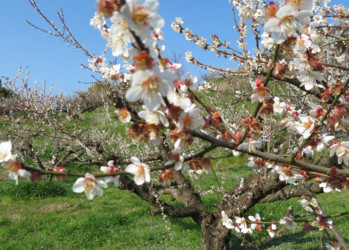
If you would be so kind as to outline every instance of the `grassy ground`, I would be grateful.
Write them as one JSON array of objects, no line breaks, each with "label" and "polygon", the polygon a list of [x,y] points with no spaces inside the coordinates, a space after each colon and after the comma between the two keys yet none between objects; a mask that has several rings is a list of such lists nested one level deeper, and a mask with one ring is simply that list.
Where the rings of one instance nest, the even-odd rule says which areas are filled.
[{"label": "grassy ground", "polygon": [[[22,182],[18,187],[11,182],[7,181],[0,183],[0,249],[159,249],[202,249],[200,230],[190,218],[180,219],[168,218],[173,240],[172,242],[161,215],[152,216],[150,206],[134,194],[119,190],[112,186],[105,190],[104,197],[96,197],[89,202],[83,194],[75,194],[70,190],[74,180],[68,180],[63,183],[46,183],[34,184],[27,182]],[[316,231],[305,235],[300,224],[296,231],[287,231],[280,237],[263,246],[262,249],[321,249],[321,239],[324,243],[330,240]],[[294,206],[296,212],[304,212],[296,201],[297,199],[258,205],[249,212],[253,215],[258,211],[267,221],[282,217],[285,212],[290,205]],[[328,214],[349,211],[349,203],[348,192],[321,195],[320,200]],[[246,175],[249,170],[246,166],[236,165],[228,169],[225,162],[221,162],[216,171],[217,177],[226,176],[229,186],[234,185],[237,177]],[[348,216],[333,220],[343,235],[349,241]],[[197,190],[213,185],[216,181],[212,174],[206,176],[199,180],[194,181]],[[210,210],[214,209],[219,197],[214,194],[204,195],[204,201]],[[245,247],[250,241],[258,242],[260,238],[265,240],[266,234],[256,235],[252,237],[246,236]],[[238,239],[232,242],[233,249],[238,249],[243,239]]]},{"label": "grassy ground", "polygon": [[[27,200],[20,199],[18,200],[3,193],[1,194],[0,237],[0,249],[6,249],[122,249],[155,248],[159,249],[175,247],[195,249],[200,247],[200,232],[190,219],[169,220],[175,238],[172,244],[161,216],[152,216],[150,206],[135,195],[125,191],[110,187],[103,197],[98,197],[89,202],[84,195],[76,195],[69,190],[65,196],[61,197],[36,198]],[[1,186],[14,186],[8,183],[2,183]]]},{"label": "grassy ground", "polygon": [[[314,230],[309,233],[304,232],[302,224],[298,223],[297,229],[293,231],[289,230],[284,233],[279,237],[264,246],[262,249],[320,249],[324,248],[324,244],[333,241],[326,235],[324,235],[317,230]],[[253,215],[258,212],[260,213],[261,217],[264,217],[265,221],[273,221],[273,218],[282,218],[285,212],[289,206],[294,206],[294,214],[300,213],[304,213],[304,210],[298,202],[299,198],[294,198],[287,201],[280,201],[269,204],[258,204],[252,209],[251,214]],[[342,212],[349,211],[349,191],[344,191],[342,192],[335,192],[327,194],[322,194],[318,196],[318,200],[328,215]],[[349,242],[349,227],[348,222],[349,216],[343,216],[345,217],[334,218],[333,220],[334,224],[346,241]]]},{"label": "grassy ground", "polygon": [[[173,236],[172,242],[162,215],[151,216],[152,207],[135,195],[127,191],[120,190],[111,185],[102,197],[95,197],[92,201],[88,201],[84,194],[75,194],[70,190],[75,179],[69,179],[62,183],[33,183],[25,181],[21,181],[18,186],[9,181],[0,182],[0,249],[92,249],[202,249],[201,232],[197,225],[189,218],[182,219],[168,218],[169,227]],[[219,179],[227,177],[226,182],[219,185],[232,187],[237,181],[237,177],[246,175],[250,170],[244,166],[245,159],[237,159],[234,168],[226,169],[229,159],[225,159],[217,163],[216,175]],[[209,189],[213,185],[217,184],[211,173],[193,181],[193,185],[199,190]],[[207,194],[204,201],[209,209],[213,210],[221,196],[214,194]],[[160,197],[169,202],[169,197]]]}]

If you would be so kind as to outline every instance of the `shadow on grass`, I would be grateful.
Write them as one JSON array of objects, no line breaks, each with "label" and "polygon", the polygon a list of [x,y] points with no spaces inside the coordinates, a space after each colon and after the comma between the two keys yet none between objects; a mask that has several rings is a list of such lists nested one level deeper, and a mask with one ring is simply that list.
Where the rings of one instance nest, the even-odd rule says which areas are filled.
[{"label": "shadow on grass", "polygon": [[183,228],[183,230],[187,230],[196,231],[201,233],[199,226],[190,218],[173,218],[169,217],[169,220],[171,224],[171,226],[175,226],[179,228]]},{"label": "shadow on grass", "polygon": [[325,235],[321,238],[320,233],[316,232],[308,233],[302,232],[296,232],[282,235],[278,237],[273,239],[257,248],[249,246],[248,242],[253,242],[253,238],[249,235],[245,235],[246,243],[242,246],[241,246],[243,242],[243,238],[238,236],[232,236],[230,243],[229,249],[240,250],[245,249],[278,249],[283,250],[287,249],[291,250],[296,249],[300,249],[315,250],[320,249],[322,245],[326,242],[331,242],[331,239]]},{"label": "shadow on grass", "polygon": [[[299,232],[291,234],[285,234],[278,237],[272,240],[266,244],[261,246],[260,249],[293,249],[298,248],[296,247],[302,248],[306,247],[306,249],[317,249],[321,248],[320,236],[319,234],[317,238],[314,234],[309,235],[309,234],[302,231],[303,232]],[[327,242],[331,240],[326,236],[325,236],[321,238],[323,242]],[[314,240],[318,241],[317,245],[308,244],[315,241]]]}]

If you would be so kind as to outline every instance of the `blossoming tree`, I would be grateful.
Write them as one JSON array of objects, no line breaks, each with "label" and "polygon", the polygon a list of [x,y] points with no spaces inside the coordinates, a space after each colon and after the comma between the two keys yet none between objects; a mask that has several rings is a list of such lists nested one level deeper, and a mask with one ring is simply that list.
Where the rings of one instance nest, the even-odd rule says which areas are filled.
[{"label": "blossoming tree", "polygon": [[[341,5],[331,7],[328,1],[302,0],[280,0],[276,3],[257,0],[231,0],[236,29],[240,36],[237,48],[213,34],[212,42],[184,27],[180,17],[170,26],[198,47],[240,64],[237,70],[212,67],[198,60],[188,51],[185,56],[189,63],[221,74],[229,84],[223,92],[211,82],[200,83],[190,72],[179,78],[176,72],[181,66],[164,57],[161,46],[164,21],[157,12],[159,5],[158,0],[98,0],[97,12],[89,23],[106,38],[106,52],[98,57],[84,48],[70,32],[61,13],[62,30],[48,20],[33,0],[28,1],[53,29],[50,33],[83,51],[89,59],[88,69],[101,74],[101,81],[109,90],[103,102],[107,111],[87,128],[80,123],[82,108],[69,106],[64,96],[55,97],[42,94],[36,89],[31,93],[26,84],[19,90],[15,83],[17,79],[4,81],[6,86],[17,94],[13,98],[19,109],[26,112],[26,118],[15,124],[2,139],[0,146],[0,163],[9,170],[9,178],[18,182],[19,178],[39,179],[43,175],[52,175],[62,181],[67,176],[79,177],[72,188],[75,193],[85,193],[88,200],[103,195],[103,189],[109,184],[132,191],[154,207],[152,212],[175,217],[191,217],[201,229],[204,249],[225,249],[234,235],[252,234],[266,229],[271,239],[302,224],[305,230],[331,231],[336,242],[326,244],[331,249],[349,248],[330,218],[345,215],[348,211],[335,215],[327,215],[315,198],[318,193],[339,191],[349,186],[349,117],[348,38],[349,10]],[[247,156],[251,173],[231,189],[222,188],[211,163],[211,158],[242,157]],[[254,216],[246,214],[255,204],[288,199],[293,197],[303,197],[299,201],[307,212],[307,219],[297,219],[291,208],[284,212],[285,217],[263,222],[259,213]],[[205,173],[213,175],[217,180],[217,191],[222,198],[212,213],[206,208],[199,192],[191,183],[192,178],[199,178]],[[81,173],[69,171],[69,166],[98,165],[100,170],[93,173]],[[162,200],[160,194],[170,194],[181,206],[172,205]],[[123,123],[128,136],[117,135],[113,129]],[[39,146],[33,137],[33,131],[48,139]],[[57,107],[66,103],[67,113],[55,112]],[[244,78],[244,83],[238,86],[228,79]],[[105,56],[109,51],[117,60],[108,63]],[[109,114],[107,108],[112,105],[116,107],[115,117]],[[44,149],[53,145],[48,158]],[[249,50],[253,45],[256,49],[254,54]],[[248,39],[249,34],[256,40]]]}]

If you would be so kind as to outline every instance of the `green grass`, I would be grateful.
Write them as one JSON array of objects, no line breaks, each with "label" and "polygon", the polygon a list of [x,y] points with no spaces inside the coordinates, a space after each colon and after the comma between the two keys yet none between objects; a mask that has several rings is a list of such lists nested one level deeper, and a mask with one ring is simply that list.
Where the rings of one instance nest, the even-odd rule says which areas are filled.
[{"label": "green grass", "polygon": [[[112,186],[105,190],[104,197],[95,197],[92,201],[88,201],[84,195],[74,194],[69,190],[65,197],[51,197],[43,199],[36,198],[29,200],[14,199],[5,193],[0,193],[1,200],[0,229],[0,243],[1,249],[92,249],[138,249],[142,248],[151,249],[176,248],[199,249],[201,244],[200,232],[196,225],[189,219],[168,219],[175,239],[171,242],[163,221],[162,216],[151,216],[152,207],[135,195],[126,191],[122,191]],[[9,184],[5,181],[1,186]],[[62,187],[69,187],[65,183]]]},{"label": "green grass", "polygon": [[[323,248],[325,243],[332,242],[330,238],[317,230],[314,230],[309,233],[305,233],[303,229],[303,223],[298,223],[297,229],[293,231],[289,230],[285,232],[279,237],[271,241],[262,248],[271,249],[321,249],[321,239],[323,242]],[[268,204],[258,204],[249,212],[253,215],[258,212],[265,221],[272,221],[276,218],[282,218],[290,205],[294,208],[293,213],[296,214],[306,212],[297,201],[301,198],[293,198],[286,201],[279,201]],[[321,204],[327,215],[349,211],[349,191],[343,191],[341,192],[333,192],[326,194],[322,194],[317,197],[320,204]],[[348,243],[349,241],[349,230],[348,223],[349,216],[344,216],[332,219],[339,232]],[[254,240],[258,240],[258,236],[254,234]],[[261,236],[266,236],[266,233],[262,233]]]},{"label": "green grass", "polygon": [[[69,179],[62,183],[32,183],[23,181],[18,187],[8,181],[0,183],[0,249],[146,249],[202,249],[200,228],[189,218],[182,219],[168,218],[170,228],[174,238],[172,242],[161,215],[151,216],[152,207],[134,194],[127,191],[120,190],[111,185],[102,197],[95,197],[92,201],[88,201],[84,194],[74,194],[71,189],[74,179]],[[299,225],[296,231],[287,231],[278,238],[263,246],[262,249],[321,249],[320,233],[315,231],[309,234],[305,234]],[[258,204],[249,212],[253,215],[258,212],[268,221],[282,217],[289,206],[293,205],[295,213],[303,212],[296,198],[288,201],[276,202],[269,204]],[[237,182],[237,178],[248,174],[249,168],[242,165],[241,159],[233,163],[233,167],[227,167],[230,159],[225,159],[215,164],[215,172],[219,180],[227,176],[227,183],[220,183],[223,187],[227,184],[231,187]],[[328,214],[349,211],[348,192],[321,194],[319,200]],[[198,190],[218,184],[212,173],[192,182]],[[348,216],[334,219],[335,224],[345,238],[349,240]],[[206,206],[212,211],[221,197],[215,194],[203,195],[203,200]],[[260,235],[255,234],[251,237],[247,235],[246,240],[250,242],[258,242],[259,237],[265,240],[266,232]],[[63,196],[52,197],[53,190],[63,190]],[[243,239],[238,239],[233,242],[234,249],[238,249]],[[31,192],[26,193],[22,190],[37,190],[36,196]],[[324,235],[323,244],[329,239]],[[43,192],[42,187],[46,187],[47,191]],[[169,200],[165,195],[162,199]]]},{"label": "green grass", "polygon": [[67,188],[63,184],[56,182],[31,182],[25,181],[21,182],[17,185],[13,182],[8,182],[0,184],[0,194],[8,196],[12,199],[17,200],[31,200],[37,198],[43,198],[61,196],[67,196]]}]

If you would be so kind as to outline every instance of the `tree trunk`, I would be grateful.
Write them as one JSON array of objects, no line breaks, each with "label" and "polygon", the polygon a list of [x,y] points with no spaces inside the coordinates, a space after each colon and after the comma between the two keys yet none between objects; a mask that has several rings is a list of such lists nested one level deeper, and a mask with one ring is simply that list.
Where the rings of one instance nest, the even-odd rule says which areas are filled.
[{"label": "tree trunk", "polygon": [[223,250],[229,249],[229,245],[230,237],[229,230],[222,228],[221,229],[213,227],[208,225],[207,227],[203,226],[201,228],[203,240],[203,249],[206,250]]},{"label": "tree trunk", "polygon": [[222,225],[221,217],[216,217],[211,214],[207,215],[205,212],[205,215],[201,214],[202,215],[196,215],[192,216],[193,220],[199,225],[202,233],[202,241],[204,250],[214,250],[229,249],[230,235],[231,237],[230,230]]}]

